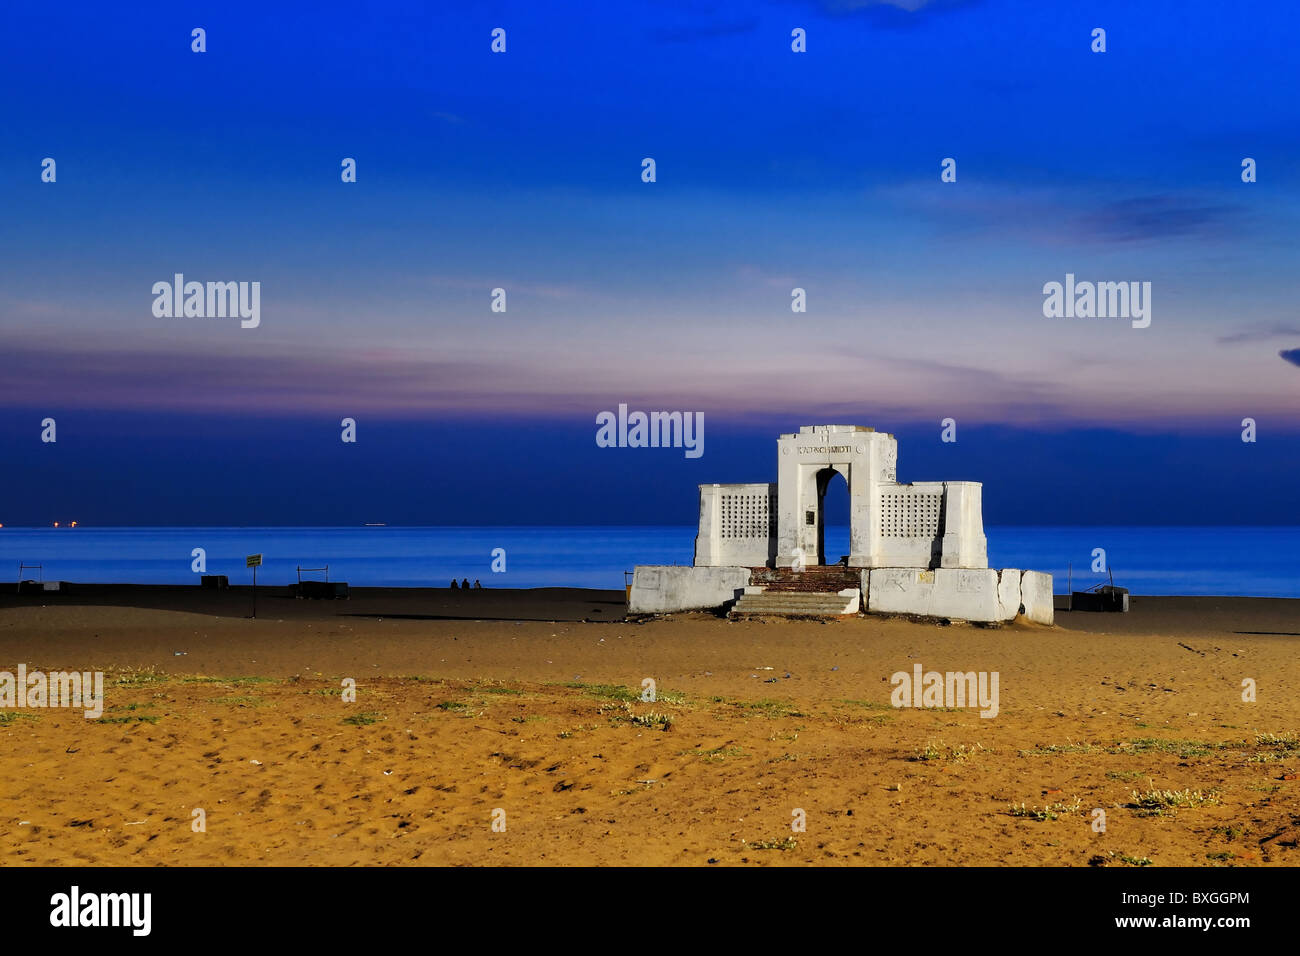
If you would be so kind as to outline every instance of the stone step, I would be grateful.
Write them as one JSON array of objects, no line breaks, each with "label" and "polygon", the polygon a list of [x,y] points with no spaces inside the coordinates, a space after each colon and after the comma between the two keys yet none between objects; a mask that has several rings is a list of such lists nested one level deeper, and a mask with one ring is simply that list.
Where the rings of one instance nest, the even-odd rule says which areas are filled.
[{"label": "stone step", "polygon": [[751,592],[744,594],[730,612],[732,616],[753,615],[782,616],[807,616],[832,617],[856,614],[860,606],[860,592],[856,589],[849,589],[851,593],[841,594],[833,592],[797,592],[765,590],[757,593]]}]

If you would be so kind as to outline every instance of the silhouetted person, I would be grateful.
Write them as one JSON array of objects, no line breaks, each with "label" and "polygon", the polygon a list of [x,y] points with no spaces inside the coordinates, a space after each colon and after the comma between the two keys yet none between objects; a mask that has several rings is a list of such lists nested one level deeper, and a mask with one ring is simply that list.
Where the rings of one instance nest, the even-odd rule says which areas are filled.
[{"label": "silhouetted person", "polygon": [[450,585],[451,589],[458,589],[459,585],[455,579],[452,580]]},{"label": "silhouetted person", "polygon": [[476,579],[473,586],[476,589],[481,589],[482,587],[479,579]]},{"label": "silhouetted person", "polygon": [[469,589],[470,585],[466,577],[462,582],[461,589]]}]

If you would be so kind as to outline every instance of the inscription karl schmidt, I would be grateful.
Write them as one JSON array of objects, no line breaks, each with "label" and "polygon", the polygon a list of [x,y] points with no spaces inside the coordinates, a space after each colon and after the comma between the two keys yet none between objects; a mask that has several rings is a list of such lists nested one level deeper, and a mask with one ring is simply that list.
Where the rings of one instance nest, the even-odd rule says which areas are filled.
[{"label": "inscription karl schmidt", "polygon": [[797,446],[797,454],[833,454],[850,453],[853,446],[845,445],[837,446]]}]

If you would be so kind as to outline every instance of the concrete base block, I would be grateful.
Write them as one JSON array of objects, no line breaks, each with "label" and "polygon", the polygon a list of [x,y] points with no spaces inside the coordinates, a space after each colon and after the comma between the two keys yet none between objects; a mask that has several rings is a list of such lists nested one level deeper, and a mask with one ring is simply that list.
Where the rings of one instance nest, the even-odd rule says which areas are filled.
[{"label": "concrete base block", "polygon": [[713,610],[729,605],[739,598],[750,583],[751,570],[747,567],[636,566],[629,596],[629,612],[637,614],[669,613],[696,610]]},{"label": "concrete base block", "polygon": [[1053,578],[1050,574],[1033,571],[1024,571],[1021,577],[1021,602],[1026,618],[1040,624],[1050,625],[1054,623]]},{"label": "concrete base block", "polygon": [[1021,597],[1021,572],[1017,569],[947,569],[886,568],[870,570],[866,605],[870,612],[914,615],[986,623],[1010,621],[1019,613]]}]

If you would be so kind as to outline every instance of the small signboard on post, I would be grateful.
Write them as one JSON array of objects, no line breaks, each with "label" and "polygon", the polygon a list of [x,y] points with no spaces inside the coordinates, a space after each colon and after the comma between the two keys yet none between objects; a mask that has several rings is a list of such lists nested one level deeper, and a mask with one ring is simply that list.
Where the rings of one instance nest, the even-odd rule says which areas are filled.
[{"label": "small signboard on post", "polygon": [[260,553],[246,556],[246,568],[253,568],[253,604],[252,617],[256,618],[256,583],[257,567],[262,564],[263,555]]}]

